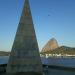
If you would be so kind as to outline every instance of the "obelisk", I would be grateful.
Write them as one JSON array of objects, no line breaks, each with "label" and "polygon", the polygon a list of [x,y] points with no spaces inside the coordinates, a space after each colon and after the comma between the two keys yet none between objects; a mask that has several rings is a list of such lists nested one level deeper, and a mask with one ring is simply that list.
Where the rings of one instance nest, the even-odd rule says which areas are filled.
[{"label": "obelisk", "polygon": [[36,37],[34,27],[31,13],[30,9],[29,0],[25,0],[24,6],[20,20],[16,34],[14,42],[12,48],[9,59],[7,66],[6,72],[9,73],[27,73],[24,75],[28,74],[30,75],[34,75],[34,74],[32,74],[30,73],[35,73],[35,74],[36,75],[39,74],[37,75],[42,75],[42,65],[40,57],[39,50]]}]

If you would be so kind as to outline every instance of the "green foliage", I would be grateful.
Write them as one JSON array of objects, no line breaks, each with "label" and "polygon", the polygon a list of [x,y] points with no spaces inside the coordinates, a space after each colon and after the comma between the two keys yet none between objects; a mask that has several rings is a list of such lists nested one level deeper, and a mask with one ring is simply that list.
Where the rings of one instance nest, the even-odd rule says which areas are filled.
[{"label": "green foliage", "polygon": [[61,55],[68,54],[75,55],[75,48],[65,47],[67,46],[62,46],[58,48],[50,51],[42,52],[40,53],[43,54],[63,54]]}]

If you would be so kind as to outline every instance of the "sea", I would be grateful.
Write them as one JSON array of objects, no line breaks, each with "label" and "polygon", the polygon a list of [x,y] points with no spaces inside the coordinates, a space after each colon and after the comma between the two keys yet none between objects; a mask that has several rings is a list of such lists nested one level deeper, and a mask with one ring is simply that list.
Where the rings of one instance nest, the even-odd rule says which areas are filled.
[{"label": "sea", "polygon": [[9,56],[0,56],[0,64],[7,64],[9,59]]},{"label": "sea", "polygon": [[61,66],[68,67],[75,68],[75,57],[70,58],[72,57],[63,57],[65,58],[57,57],[52,57],[46,58],[42,57],[41,60],[42,60],[42,64],[50,65]]},{"label": "sea", "polygon": [[[44,75],[75,75],[75,58],[56,58],[54,57],[44,58],[42,56],[41,61],[42,59],[42,64],[50,65],[61,66],[72,68],[74,68],[73,71],[71,70],[60,69],[54,68],[50,68],[46,70],[45,71]],[[0,56],[0,64],[7,64],[9,59],[9,56]]]}]

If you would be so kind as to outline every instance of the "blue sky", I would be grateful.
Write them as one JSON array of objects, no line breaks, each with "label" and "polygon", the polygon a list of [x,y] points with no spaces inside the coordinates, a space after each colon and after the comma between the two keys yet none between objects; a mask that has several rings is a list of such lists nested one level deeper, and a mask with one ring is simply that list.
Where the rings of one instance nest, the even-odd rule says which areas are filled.
[{"label": "blue sky", "polygon": [[[58,42],[60,46],[63,45],[73,47],[75,47],[75,0],[30,0],[30,3],[32,15],[35,29],[38,43],[40,50],[47,42],[47,41],[54,37]],[[11,50],[14,39],[16,32],[17,28],[20,18],[23,6],[24,0],[0,0],[0,50],[6,51],[10,51]]]}]

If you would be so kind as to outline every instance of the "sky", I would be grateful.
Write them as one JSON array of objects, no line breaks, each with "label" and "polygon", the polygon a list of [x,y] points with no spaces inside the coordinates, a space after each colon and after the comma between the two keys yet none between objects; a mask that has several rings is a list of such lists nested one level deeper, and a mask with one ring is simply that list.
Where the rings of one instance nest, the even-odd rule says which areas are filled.
[{"label": "sky", "polygon": [[[35,29],[37,39],[40,51],[44,46],[51,38],[55,38],[58,42],[59,46],[63,46],[62,45],[71,47],[75,47],[75,0],[30,0],[30,5],[33,21]],[[25,0],[0,0],[0,51],[11,51],[11,50],[13,43],[16,32],[18,25],[21,15],[23,7],[24,1]]]}]

